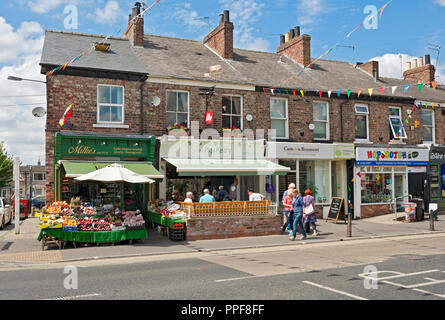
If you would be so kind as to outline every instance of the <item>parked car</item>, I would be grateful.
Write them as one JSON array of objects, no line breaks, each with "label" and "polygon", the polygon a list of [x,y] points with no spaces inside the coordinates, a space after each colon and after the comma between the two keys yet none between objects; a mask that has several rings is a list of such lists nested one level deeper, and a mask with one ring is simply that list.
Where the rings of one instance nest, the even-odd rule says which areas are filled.
[{"label": "parked car", "polygon": [[32,206],[37,208],[40,209],[45,206],[46,202],[45,201],[45,196],[37,196],[32,199]]},{"label": "parked car", "polygon": [[3,229],[5,225],[7,225],[11,223],[12,221],[12,214],[10,206],[5,204],[5,199],[0,197],[0,229]]}]

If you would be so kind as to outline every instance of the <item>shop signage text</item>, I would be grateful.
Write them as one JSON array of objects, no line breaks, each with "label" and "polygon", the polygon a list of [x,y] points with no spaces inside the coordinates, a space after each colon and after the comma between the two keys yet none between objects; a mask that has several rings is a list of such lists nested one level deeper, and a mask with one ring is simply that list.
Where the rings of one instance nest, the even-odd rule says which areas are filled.
[{"label": "shop signage text", "polygon": [[429,155],[427,149],[408,149],[394,148],[387,150],[383,150],[375,148],[357,148],[356,161],[356,165],[363,166],[369,165],[374,166],[429,166]]}]

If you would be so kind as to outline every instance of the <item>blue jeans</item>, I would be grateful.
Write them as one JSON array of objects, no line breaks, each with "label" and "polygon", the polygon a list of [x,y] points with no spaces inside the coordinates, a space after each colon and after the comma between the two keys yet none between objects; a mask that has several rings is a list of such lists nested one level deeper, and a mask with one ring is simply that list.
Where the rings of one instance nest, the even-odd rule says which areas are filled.
[{"label": "blue jeans", "polygon": [[301,233],[303,237],[306,237],[306,233],[302,222],[303,213],[301,212],[296,212],[294,216],[293,227],[293,237],[296,237],[297,231],[297,226],[301,227],[300,228]]},{"label": "blue jeans", "polygon": [[294,229],[293,228],[293,219],[294,213],[291,211],[285,211],[286,222],[285,223],[283,226],[282,232],[286,230],[286,227],[290,230]]}]

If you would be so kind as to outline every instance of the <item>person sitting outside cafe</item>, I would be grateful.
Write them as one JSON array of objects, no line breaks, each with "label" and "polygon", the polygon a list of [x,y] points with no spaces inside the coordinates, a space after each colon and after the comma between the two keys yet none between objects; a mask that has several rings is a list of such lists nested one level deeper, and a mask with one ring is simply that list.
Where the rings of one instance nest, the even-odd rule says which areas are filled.
[{"label": "person sitting outside cafe", "polygon": [[193,203],[194,196],[193,192],[187,192],[186,195],[186,199],[183,201],[186,203]]},{"label": "person sitting outside cafe", "polygon": [[228,193],[224,188],[224,186],[220,185],[219,188],[219,190],[217,194],[217,201],[221,202],[223,201],[227,201],[228,199]]},{"label": "person sitting outside cafe", "polygon": [[265,200],[265,196],[259,193],[255,193],[253,188],[249,187],[251,188],[248,189],[249,201],[260,201]]},{"label": "person sitting outside cafe", "polygon": [[200,197],[199,203],[207,203],[216,202],[215,199],[210,193],[209,189],[204,189],[203,191],[204,195]]}]

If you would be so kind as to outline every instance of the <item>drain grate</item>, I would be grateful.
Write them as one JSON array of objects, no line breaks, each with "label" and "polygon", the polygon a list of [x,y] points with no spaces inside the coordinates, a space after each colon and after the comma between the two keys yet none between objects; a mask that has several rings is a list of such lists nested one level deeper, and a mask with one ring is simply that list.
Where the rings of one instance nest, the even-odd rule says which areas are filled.
[{"label": "drain grate", "polygon": [[1,250],[1,251],[5,251],[9,249],[13,243],[14,242],[6,242],[4,246],[3,244],[3,246]]}]

